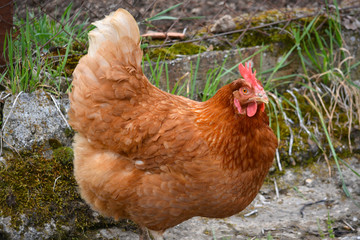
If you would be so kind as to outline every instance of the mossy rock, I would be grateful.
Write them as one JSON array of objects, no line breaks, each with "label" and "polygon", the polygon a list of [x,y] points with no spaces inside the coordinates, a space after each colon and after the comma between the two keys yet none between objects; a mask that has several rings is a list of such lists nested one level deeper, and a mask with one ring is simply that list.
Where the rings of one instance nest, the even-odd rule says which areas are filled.
[{"label": "mossy rock", "polygon": [[206,51],[206,47],[192,43],[183,43],[179,42],[181,43],[176,43],[169,47],[159,48],[149,48],[145,49],[144,54],[145,55],[147,54],[150,59],[153,60],[157,60],[158,58],[162,59],[171,60],[177,59],[179,55],[193,55],[204,52]]},{"label": "mossy rock", "polygon": [[19,154],[14,154],[12,158],[6,160],[6,166],[1,166],[0,171],[0,203],[1,207],[0,218],[11,218],[9,225],[0,221],[0,229],[1,234],[7,235],[11,238],[23,238],[25,235],[31,239],[39,239],[39,237],[54,239],[88,239],[84,234],[85,231],[92,231],[96,229],[115,226],[121,229],[136,231],[137,229],[136,225],[130,222],[126,221],[115,222],[114,220],[102,217],[98,214],[94,214],[87,204],[83,202],[78,192],[76,182],[73,175],[73,150],[68,147],[61,147],[54,150],[52,159],[45,159],[40,148],[32,151],[24,151]]}]

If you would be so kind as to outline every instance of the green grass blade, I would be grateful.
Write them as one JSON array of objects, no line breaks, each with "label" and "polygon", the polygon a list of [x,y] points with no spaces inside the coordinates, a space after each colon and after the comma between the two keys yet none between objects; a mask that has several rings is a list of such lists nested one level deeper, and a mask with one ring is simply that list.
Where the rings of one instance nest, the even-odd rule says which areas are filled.
[{"label": "green grass blade", "polygon": [[[178,4],[177,4],[164,10],[152,17],[146,19],[147,22],[149,22],[153,21],[167,19],[163,17],[170,17],[168,16],[163,16],[163,15],[172,10],[182,5],[184,3],[180,3]],[[174,18],[172,19],[176,19],[178,18]]]}]

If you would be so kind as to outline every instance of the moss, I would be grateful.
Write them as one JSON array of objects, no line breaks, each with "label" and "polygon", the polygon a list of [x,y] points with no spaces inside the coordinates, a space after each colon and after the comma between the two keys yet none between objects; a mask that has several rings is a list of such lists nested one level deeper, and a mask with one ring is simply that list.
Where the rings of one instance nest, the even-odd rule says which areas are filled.
[{"label": "moss", "polygon": [[180,55],[192,55],[204,52],[206,51],[206,47],[192,43],[176,43],[170,47],[166,48],[167,47],[161,48],[151,48],[145,49],[144,53],[149,55],[150,59],[155,60],[160,57],[160,59],[166,59],[171,60],[175,59]]},{"label": "moss", "polygon": [[49,139],[48,142],[50,146],[52,149],[56,149],[62,146],[61,142],[59,140],[55,139]]},{"label": "moss", "polygon": [[206,229],[203,231],[203,235],[204,234],[208,236],[211,236],[212,234],[210,230]]},{"label": "moss", "polygon": [[65,72],[67,76],[71,76],[81,57],[85,55],[80,54],[82,55],[72,55],[68,56],[65,66],[64,71]]},{"label": "moss", "polygon": [[65,166],[66,165],[71,165],[73,161],[74,157],[74,153],[72,149],[73,148],[65,147],[60,147],[53,151],[53,158],[55,161],[60,163]]},{"label": "moss", "polygon": [[[10,159],[7,159],[7,166],[0,169],[0,203],[1,207],[0,216],[5,217],[11,216],[11,228],[19,230],[24,224],[28,227],[33,227],[40,231],[44,225],[52,220],[56,223],[56,238],[63,238],[73,237],[77,239],[86,239],[84,232],[106,226],[117,226],[124,229],[136,230],[136,225],[127,221],[116,222],[110,219],[106,219],[100,216],[98,217],[99,221],[94,220],[93,212],[90,209],[82,200],[77,190],[76,183],[73,174],[73,152],[71,148],[65,147],[61,147],[54,150],[52,159],[45,159],[41,149],[35,148],[31,151],[24,151]],[[68,226],[72,231],[66,230],[61,226]],[[26,222],[23,222],[22,215],[26,216]]]},{"label": "moss", "polygon": [[[63,214],[61,208],[55,206],[60,206],[65,202],[72,201],[78,197],[75,189],[68,191],[75,186],[75,182],[72,176],[72,172],[69,166],[64,166],[55,161],[42,158],[41,154],[33,152],[22,152],[20,157],[9,159],[7,168],[1,169],[1,182],[0,203],[2,207],[2,215],[11,217],[13,227],[19,227],[21,220],[19,216],[22,214],[29,214],[29,210],[35,213],[30,216],[30,222],[35,226],[40,226],[50,221],[55,211],[58,215]],[[53,189],[55,179],[59,178],[55,187]],[[10,203],[5,199],[14,199]]]},{"label": "moss", "polygon": [[83,52],[87,51],[86,46],[87,44],[83,42],[74,41],[72,45],[72,51],[76,53],[85,53]]},{"label": "moss", "polygon": [[[71,76],[81,57],[84,56],[86,51],[83,46],[76,42],[75,42],[69,52],[66,61],[64,68],[62,72],[62,75]],[[56,61],[50,60],[51,65],[52,63],[52,67],[55,71],[62,63],[63,59],[59,57],[61,57],[66,55],[66,48],[55,47],[50,49],[48,54],[45,56],[51,58],[55,58],[53,57],[59,58],[60,61]]]},{"label": "moss", "polygon": [[65,136],[68,138],[70,138],[71,136],[71,138],[75,135],[75,131],[71,128],[66,128],[64,134],[65,132]]},{"label": "moss", "polygon": [[[295,43],[295,41],[290,34],[287,33],[287,31],[282,31],[277,27],[275,28],[271,28],[264,31],[254,30],[249,30],[244,34],[240,33],[236,33],[229,36],[228,37],[231,43],[237,43],[237,47],[249,47],[265,45],[270,45],[270,50],[275,51],[275,45],[280,45],[281,53],[288,51]],[[239,29],[246,29],[246,25],[239,25]]]}]

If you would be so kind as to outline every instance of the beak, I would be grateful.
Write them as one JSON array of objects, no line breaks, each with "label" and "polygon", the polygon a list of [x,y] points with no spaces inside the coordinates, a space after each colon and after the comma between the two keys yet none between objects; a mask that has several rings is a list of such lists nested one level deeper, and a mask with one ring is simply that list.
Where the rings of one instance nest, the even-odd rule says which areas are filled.
[{"label": "beak", "polygon": [[252,98],[249,99],[249,101],[263,102],[263,103],[267,104],[269,103],[269,99],[268,99],[267,95],[263,89],[262,91],[260,91],[255,94],[256,96]]}]

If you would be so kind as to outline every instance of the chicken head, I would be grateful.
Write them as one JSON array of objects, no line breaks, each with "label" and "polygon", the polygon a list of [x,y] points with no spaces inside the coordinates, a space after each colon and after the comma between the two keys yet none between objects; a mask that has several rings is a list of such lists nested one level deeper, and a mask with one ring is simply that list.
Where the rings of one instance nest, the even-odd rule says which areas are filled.
[{"label": "chicken head", "polygon": [[250,63],[247,63],[246,66],[239,64],[239,69],[241,76],[242,74],[243,79],[239,79],[237,84],[238,88],[233,92],[234,100],[234,105],[236,109],[238,114],[242,115],[246,114],[249,117],[253,117],[259,109],[264,112],[265,108],[265,103],[268,103],[268,98],[266,94],[260,81],[256,79],[256,71],[253,73],[251,69]]}]

